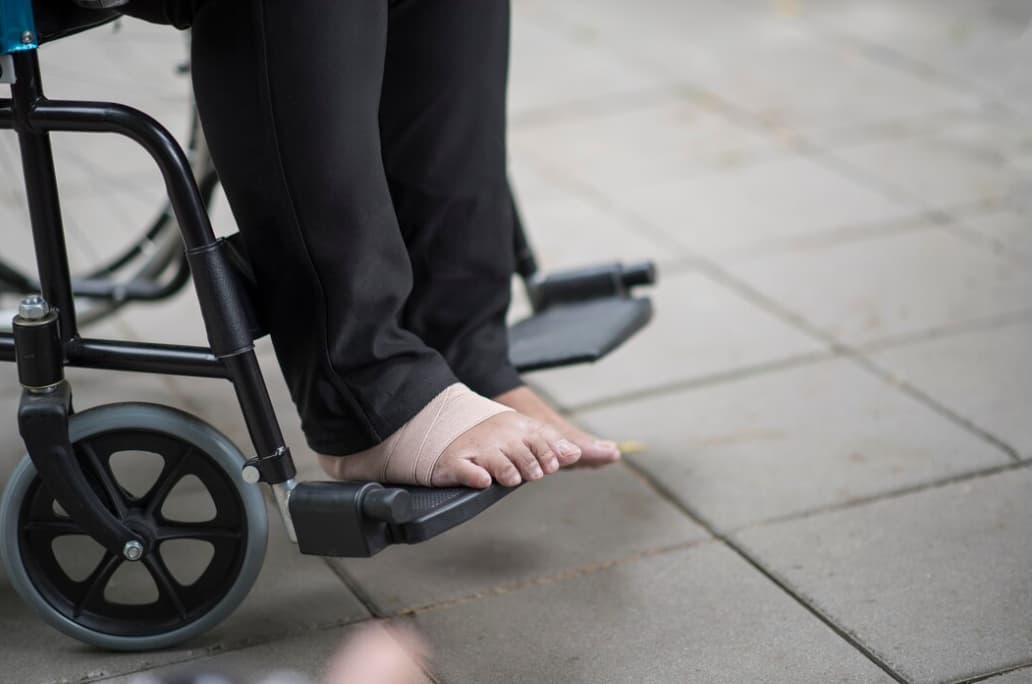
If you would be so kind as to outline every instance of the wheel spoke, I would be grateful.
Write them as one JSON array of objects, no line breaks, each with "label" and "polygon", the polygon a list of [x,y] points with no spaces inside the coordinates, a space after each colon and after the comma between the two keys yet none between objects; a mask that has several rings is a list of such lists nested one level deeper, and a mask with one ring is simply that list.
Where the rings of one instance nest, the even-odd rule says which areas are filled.
[{"label": "wheel spoke", "polygon": [[206,523],[177,523],[169,525],[161,525],[155,529],[155,539],[159,541],[166,541],[180,539],[196,540],[213,542],[228,540],[238,540],[242,533],[236,529],[221,527],[213,527]]},{"label": "wheel spoke", "polygon": [[81,583],[84,588],[84,592],[75,604],[73,613],[76,618],[80,616],[82,612],[98,595],[102,595],[103,591],[111,577],[124,560],[120,557],[107,551],[90,576]]},{"label": "wheel spoke", "polygon": [[124,518],[127,512],[127,504],[124,491],[115,478],[108,464],[99,457],[90,443],[86,441],[80,441],[77,446],[81,448],[92,468],[96,477],[119,518]]},{"label": "wheel spoke", "polygon": [[23,529],[29,533],[38,533],[43,534],[52,539],[60,536],[73,535],[85,535],[86,533],[79,524],[69,519],[70,520],[31,521],[26,523]]},{"label": "wheel spoke", "polygon": [[174,608],[180,619],[185,620],[187,616],[187,612],[180,594],[180,587],[158,554],[151,553],[144,557],[143,561],[145,566],[149,571],[157,586],[160,594],[165,597]]},{"label": "wheel spoke", "polygon": [[165,465],[151,489],[143,498],[143,505],[146,515],[152,515],[159,510],[172,489],[184,473],[185,467],[194,452],[193,447],[188,447],[175,459],[166,458]]}]

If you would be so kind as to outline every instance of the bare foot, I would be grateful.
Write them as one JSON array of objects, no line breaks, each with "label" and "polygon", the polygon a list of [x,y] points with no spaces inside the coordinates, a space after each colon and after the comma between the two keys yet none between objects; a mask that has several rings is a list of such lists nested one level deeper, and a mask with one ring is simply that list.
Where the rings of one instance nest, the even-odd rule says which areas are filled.
[{"label": "bare foot", "polygon": [[[505,486],[515,486],[524,481],[537,480],[577,461],[582,451],[552,425],[523,415],[473,393],[463,386],[455,385],[444,392],[382,444],[359,453],[341,457],[320,455],[320,464],[330,477],[342,480],[367,480],[438,487],[461,486],[486,489],[493,480]],[[449,420],[474,413],[478,408],[486,409],[490,416],[461,431],[449,429]]]},{"label": "bare foot", "polygon": [[613,441],[600,439],[578,428],[563,417],[559,413],[528,387],[522,386],[495,397],[494,400],[512,408],[524,415],[534,418],[551,426],[563,434],[581,450],[581,458],[576,462],[576,466],[598,467],[612,463],[622,458],[617,444]]}]

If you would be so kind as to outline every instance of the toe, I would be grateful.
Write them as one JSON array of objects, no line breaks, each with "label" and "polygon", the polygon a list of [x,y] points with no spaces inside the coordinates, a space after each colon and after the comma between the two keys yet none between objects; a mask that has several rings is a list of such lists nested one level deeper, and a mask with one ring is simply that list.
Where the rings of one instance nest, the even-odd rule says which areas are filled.
[{"label": "toe", "polygon": [[464,486],[479,489],[490,487],[492,480],[491,474],[484,468],[467,459],[458,459],[439,473],[435,471],[431,479],[433,486],[443,487],[452,486]]},{"label": "toe", "polygon": [[521,441],[504,449],[510,460],[515,464],[524,480],[537,480],[544,476],[544,472],[535,455],[528,446]]},{"label": "toe", "polygon": [[549,426],[544,426],[540,432],[552,450],[557,456],[557,460],[561,466],[567,466],[577,462],[581,455],[581,449],[572,442],[567,439],[555,429]]},{"label": "toe", "polygon": [[603,465],[615,462],[621,458],[621,453],[617,444],[608,440],[586,440],[581,444],[582,452],[582,457],[580,461],[580,465]]},{"label": "toe", "polygon": [[518,485],[522,482],[522,478],[518,469],[506,455],[500,451],[493,452],[476,458],[476,464],[486,469],[493,477],[495,481],[504,486],[511,487]]},{"label": "toe", "polygon": [[549,474],[556,472],[559,469],[560,465],[556,454],[549,445],[547,440],[540,433],[535,433],[525,437],[524,442],[531,451],[532,451],[544,473]]}]

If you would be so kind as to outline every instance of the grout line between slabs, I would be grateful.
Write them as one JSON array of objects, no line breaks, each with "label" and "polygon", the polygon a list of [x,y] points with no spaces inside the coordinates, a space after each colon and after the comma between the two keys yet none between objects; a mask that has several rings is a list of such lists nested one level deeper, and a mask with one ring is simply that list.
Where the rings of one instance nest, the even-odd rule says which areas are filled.
[{"label": "grout line between slabs", "polygon": [[945,325],[914,332],[886,337],[855,345],[854,349],[859,353],[866,354],[903,347],[914,344],[938,340],[975,332],[996,330],[1009,327],[1021,326],[1032,322],[1032,308],[981,318],[977,318],[951,325]]},{"label": "grout line between slabs", "polygon": [[725,534],[732,535],[771,525],[802,520],[826,514],[849,510],[880,502],[901,498],[909,495],[993,476],[1002,473],[1032,467],[1032,461],[1011,462],[970,471],[893,490],[886,491],[845,501],[769,518],[730,529]]},{"label": "grout line between slabs", "polygon": [[740,545],[733,539],[718,530],[677,497],[660,482],[655,479],[646,471],[630,461],[625,460],[625,465],[647,484],[661,497],[709,533],[713,538],[727,547],[775,585],[798,604],[830,629],[842,639],[897,682],[908,684],[907,680],[893,669],[880,657],[846,630],[837,624],[831,616],[827,615],[816,606],[794,591],[789,585],[763,566],[759,559],[753,557],[746,548]]},{"label": "grout line between slabs", "polygon": [[333,574],[337,576],[346,587],[374,618],[384,618],[391,617],[391,613],[381,608],[372,595],[343,567],[333,562],[332,558],[326,557],[321,558]]},{"label": "grout line between slabs", "polygon": [[649,558],[708,544],[714,543],[715,539],[709,537],[701,539],[662,546],[637,552],[621,557],[561,570],[557,572],[499,584],[464,595],[440,600],[421,605],[399,609],[389,617],[400,617],[413,616],[437,610],[448,609],[479,600],[507,594],[534,587],[550,585],[575,578],[587,576]]},{"label": "grout line between slabs", "polygon": [[819,20],[807,19],[807,23],[812,27],[817,27],[826,32],[826,37],[834,41],[849,42],[861,49],[864,54],[875,62],[917,78],[929,84],[950,88],[959,94],[974,96],[998,110],[1012,114],[1018,113],[1004,101],[999,99],[999,95],[982,89],[976,82],[941,69],[919,58],[900,52],[889,45],[836,29]]},{"label": "grout line between slabs", "polygon": [[607,93],[579,98],[562,103],[534,107],[514,114],[509,119],[509,128],[516,132],[531,131],[539,127],[578,121],[598,119],[616,115],[636,113],[678,102],[680,98],[676,88],[671,84],[665,84],[660,86],[632,89],[618,93]]},{"label": "grout line between slabs", "polygon": [[1032,669],[1032,660],[1027,662],[1013,666],[1005,667],[986,673],[981,674],[966,678],[951,681],[950,684],[972,684],[989,680],[1003,675],[1028,669]]},{"label": "grout line between slabs", "polygon": [[561,408],[561,412],[566,415],[585,412],[649,398],[660,397],[679,392],[712,386],[808,365],[837,358],[840,354],[832,349],[795,355],[774,360],[735,368],[673,382],[660,384],[641,389],[593,399],[576,404],[564,405],[553,396],[547,396],[550,401]]}]

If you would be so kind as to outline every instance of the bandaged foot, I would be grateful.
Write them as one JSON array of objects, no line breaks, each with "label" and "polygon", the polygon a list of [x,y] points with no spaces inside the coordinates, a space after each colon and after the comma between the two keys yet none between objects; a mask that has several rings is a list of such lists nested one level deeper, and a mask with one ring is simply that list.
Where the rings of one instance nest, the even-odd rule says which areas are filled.
[{"label": "bandaged foot", "polygon": [[551,426],[477,394],[459,382],[446,388],[411,419],[379,445],[358,453],[340,457],[320,455],[320,464],[331,477],[342,480],[370,480],[384,483],[411,484],[436,487],[463,486],[482,488],[489,486],[493,480],[505,486],[515,486],[524,481],[536,480],[578,460],[582,451]]},{"label": "bandaged foot", "polygon": [[578,428],[565,419],[552,407],[528,387],[522,386],[495,397],[496,401],[532,418],[551,426],[563,434],[581,450],[581,457],[576,463],[576,467],[599,467],[615,462],[621,458],[621,452],[616,442],[600,439]]}]

